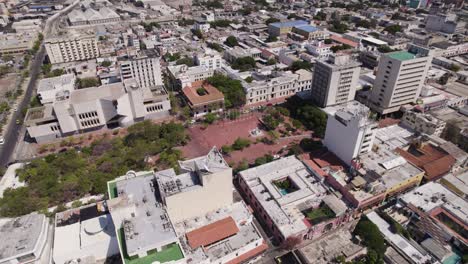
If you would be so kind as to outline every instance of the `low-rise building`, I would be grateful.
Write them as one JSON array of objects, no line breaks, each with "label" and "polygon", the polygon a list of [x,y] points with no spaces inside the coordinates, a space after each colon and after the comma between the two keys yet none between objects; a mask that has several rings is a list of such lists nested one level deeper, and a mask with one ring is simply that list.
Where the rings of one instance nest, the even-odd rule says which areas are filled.
[{"label": "low-rise building", "polygon": [[292,96],[298,93],[307,93],[310,91],[312,84],[312,72],[305,70],[299,70],[294,73],[290,72],[267,71],[261,72],[256,72],[252,73],[253,81],[249,83],[242,79],[242,84],[246,93],[247,105],[273,102]]},{"label": "low-rise building", "polygon": [[221,113],[224,108],[224,94],[215,87],[206,82],[202,81],[198,81],[193,83],[189,86],[184,87],[182,90],[185,99],[187,103],[191,110],[192,114],[195,118],[201,117],[208,113]]},{"label": "low-rise building", "polygon": [[293,27],[291,33],[290,31],[289,35],[292,39],[309,40],[324,39],[328,34],[325,33],[325,31],[311,25],[300,25]]},{"label": "low-rise building", "polygon": [[248,202],[264,224],[272,233],[277,241],[281,243],[292,237],[300,240],[313,239],[339,227],[351,220],[348,208],[344,202],[332,194],[328,194],[324,185],[313,175],[309,171],[305,165],[293,155],[256,167],[239,172],[239,184],[246,197]]},{"label": "low-rise building", "polygon": [[214,70],[210,69],[205,66],[195,66],[189,67],[184,64],[180,65],[168,66],[167,69],[169,76],[171,80],[171,84],[174,89],[178,88],[182,88],[187,86],[194,82],[203,81],[210,77],[214,76]]},{"label": "low-rise building", "polygon": [[101,202],[97,204],[88,205],[78,208],[72,209],[62,212],[56,214],[55,219],[53,261],[57,264],[63,264],[75,261],[79,261],[87,263],[94,263],[105,260],[110,257],[120,253],[114,225],[111,216],[108,211],[106,204]]},{"label": "low-rise building", "polygon": [[384,238],[390,245],[392,247],[396,249],[396,251],[403,255],[404,261],[411,260],[407,263],[422,264],[431,262],[431,256],[425,251],[420,249],[420,247],[416,247],[407,239],[400,234],[391,231],[390,223],[386,221],[375,212],[371,212],[366,215],[368,219],[378,227],[379,231],[383,234]]},{"label": "low-rise building", "polygon": [[49,78],[41,79],[38,84],[37,93],[38,98],[42,104],[54,103],[57,98],[68,97],[73,90],[75,90],[75,86],[76,78],[74,74],[66,74],[60,76]]},{"label": "low-rise building", "polygon": [[204,66],[208,69],[213,70],[221,68],[222,64],[222,56],[217,52],[213,50],[209,49],[209,50],[202,54],[196,54],[194,58],[195,63],[200,66]]},{"label": "low-rise building", "polygon": [[441,136],[442,133],[445,127],[445,122],[436,118],[429,114],[422,113],[414,111],[406,111],[403,116],[401,124],[417,132],[426,134],[430,135]]},{"label": "low-rise building", "polygon": [[426,180],[430,181],[434,181],[442,177],[451,171],[453,166],[456,162],[455,158],[448,153],[440,147],[435,145],[430,142],[428,142],[421,140],[415,144],[411,144],[407,146],[397,148],[396,151],[409,162],[410,162],[425,171],[425,176]]},{"label": "low-rise building", "polygon": [[34,213],[12,219],[4,223],[0,227],[0,263],[10,264],[21,263],[34,263],[39,262],[44,251],[47,246],[47,241],[49,229],[49,222],[45,215]]},{"label": "low-rise building", "polygon": [[268,31],[271,36],[276,36],[276,37],[280,36],[284,36],[291,32],[292,31],[294,27],[300,26],[309,25],[309,22],[302,20],[297,20],[295,21],[282,22],[270,23],[268,26]]},{"label": "low-rise building", "polygon": [[443,245],[449,245],[450,242],[462,249],[466,250],[468,247],[468,240],[465,234],[468,232],[468,221],[466,217],[468,208],[468,203],[464,198],[457,195],[439,183],[435,182],[429,182],[401,196],[398,202],[407,212],[410,212],[410,219],[425,237],[429,236],[433,238]]},{"label": "low-rise building", "polygon": [[464,21],[459,20],[457,16],[454,14],[447,15],[443,14],[430,14],[426,20],[425,29],[429,31],[436,31],[451,34],[461,34],[464,32],[466,24]]},{"label": "low-rise building", "polygon": [[120,21],[120,16],[114,11],[110,8],[105,6],[96,10],[90,7],[84,9],[75,9],[71,11],[68,15],[68,21],[72,27],[73,26],[94,25],[112,23],[116,23]]},{"label": "low-rise building", "polygon": [[333,51],[331,50],[332,44],[326,44],[322,41],[317,41],[310,44],[308,44],[305,46],[308,52],[310,53],[319,59],[319,60],[326,59],[331,55],[333,54]]},{"label": "low-rise building", "polygon": [[53,104],[49,104],[39,107],[29,109],[26,115],[25,122],[29,136],[33,138],[39,143],[46,142],[61,137],[79,133],[97,130],[103,128],[112,128],[122,126],[129,126],[140,120],[163,118],[169,115],[170,105],[169,98],[164,86],[157,86],[150,88],[140,88],[134,80],[126,80],[125,84],[123,83],[116,83],[71,91],[69,94],[59,93]]},{"label": "low-rise building", "polygon": [[229,49],[224,52],[224,57],[227,61],[232,63],[233,62],[237,59],[243,58],[246,57],[251,57],[255,59],[257,59],[261,58],[262,51],[260,49],[253,47],[255,48],[243,48],[236,46],[236,47]]},{"label": "low-rise building", "polygon": [[30,50],[32,48],[37,37],[37,32],[29,32],[25,33],[4,33],[0,34],[0,55],[9,54],[20,54]]}]

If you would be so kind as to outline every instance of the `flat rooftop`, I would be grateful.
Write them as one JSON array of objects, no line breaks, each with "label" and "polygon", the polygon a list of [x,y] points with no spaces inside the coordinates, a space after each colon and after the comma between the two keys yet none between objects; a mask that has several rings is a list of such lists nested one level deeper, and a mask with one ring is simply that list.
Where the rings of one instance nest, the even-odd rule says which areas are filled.
[{"label": "flat rooftop", "polygon": [[[115,181],[115,189],[118,197],[108,202],[112,214],[118,214],[119,219],[123,219],[123,227],[116,227],[124,232],[123,237],[125,242],[126,254],[133,256],[145,249],[147,251],[160,247],[165,246],[177,241],[177,236],[168,216],[162,204],[156,199],[155,188],[155,177],[153,172],[143,172],[136,174],[127,176],[127,179]],[[110,189],[113,183],[109,183]]]},{"label": "flat rooftop", "polygon": [[161,194],[167,197],[179,193],[193,190],[198,188],[202,188],[201,180],[201,176],[231,169],[224,159],[221,153],[216,148],[212,148],[207,155],[184,161],[179,161],[179,164],[182,170],[182,174],[176,174],[173,168],[156,172],[155,173]]},{"label": "flat rooftop", "polygon": [[466,223],[468,223],[468,202],[461,198],[439,183],[435,182],[429,182],[401,196],[400,199],[402,201],[406,204],[411,204],[417,207],[423,211],[429,213],[435,208],[442,207]]},{"label": "flat rooftop", "polygon": [[356,244],[352,241],[353,236],[347,228],[343,228],[324,236],[319,239],[314,241],[310,244],[303,247],[299,250],[309,263],[320,264],[324,264],[333,263],[336,257],[343,255],[347,257],[352,256],[357,253],[363,250],[365,248],[363,246]]},{"label": "flat rooftop", "polygon": [[[377,145],[380,147],[375,151],[373,150],[360,156],[364,168],[367,172],[363,177],[369,182],[377,181],[382,183],[385,187],[387,189],[394,187],[417,175],[423,174],[422,170],[408,162],[402,157],[396,154],[391,150],[382,145]],[[380,178],[374,178],[374,176],[380,176]]]},{"label": "flat rooftop", "polygon": [[[289,156],[260,166],[243,171],[239,173],[251,190],[259,202],[282,233],[284,237],[295,234],[306,229],[305,216],[303,212],[308,209],[318,207],[324,200],[327,195],[327,192],[323,185],[309,172],[303,163],[294,156]],[[287,189],[278,186],[278,182],[288,181],[291,187]]]},{"label": "flat rooftop", "polygon": [[46,236],[45,231],[45,226],[48,225],[48,219],[42,214],[33,213],[13,219],[7,222],[0,227],[0,259],[6,259],[14,256],[32,252],[40,241],[39,241],[42,236]]},{"label": "flat rooftop", "polygon": [[39,82],[37,90],[40,92],[44,91],[53,90],[57,88],[59,88],[65,85],[74,85],[75,75],[73,74],[65,74],[60,76],[49,78],[41,79]]},{"label": "flat rooftop", "polygon": [[405,51],[396,51],[398,52],[393,52],[385,54],[387,56],[393,59],[400,60],[398,61],[403,61],[410,60],[416,58],[416,55],[412,53]]},{"label": "flat rooftop", "polygon": [[396,247],[408,257],[412,259],[416,263],[420,264],[427,263],[432,258],[428,255],[425,255],[416,248],[407,240],[402,236],[391,231],[390,230],[390,224],[383,219],[375,212],[372,212],[366,215],[369,219],[371,221],[379,228],[379,231],[385,236],[386,240],[390,241],[392,245]]}]

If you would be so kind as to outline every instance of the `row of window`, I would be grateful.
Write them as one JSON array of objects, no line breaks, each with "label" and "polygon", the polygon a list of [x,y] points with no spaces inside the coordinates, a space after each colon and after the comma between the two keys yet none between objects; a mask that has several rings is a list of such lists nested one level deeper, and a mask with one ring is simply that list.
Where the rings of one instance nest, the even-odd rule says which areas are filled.
[{"label": "row of window", "polygon": [[155,112],[163,110],[163,106],[160,104],[156,105],[154,105],[146,107],[147,112]]},{"label": "row of window", "polygon": [[81,119],[93,118],[98,117],[97,111],[94,111],[90,112],[78,114],[79,119],[80,119],[83,120]]},{"label": "row of window", "polygon": [[94,118],[96,119],[92,119],[83,121],[80,122],[81,126],[86,128],[87,127],[95,126],[100,124],[99,119],[100,118]]}]

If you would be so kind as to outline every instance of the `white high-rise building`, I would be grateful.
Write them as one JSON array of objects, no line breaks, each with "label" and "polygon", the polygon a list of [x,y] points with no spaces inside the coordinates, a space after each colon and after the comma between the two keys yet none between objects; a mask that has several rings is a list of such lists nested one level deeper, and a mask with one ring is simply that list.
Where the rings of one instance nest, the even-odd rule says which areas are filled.
[{"label": "white high-rise building", "polygon": [[95,36],[91,35],[79,35],[75,36],[71,36],[62,38],[53,38],[45,40],[45,47],[51,63],[53,64],[76,61],[92,59],[99,56],[99,50],[97,46],[97,40]]},{"label": "white high-rise building", "polygon": [[377,128],[377,123],[368,118],[370,112],[369,108],[356,101],[352,101],[344,104],[330,107],[324,109],[328,116],[326,130],[324,140],[323,142],[326,147],[344,162],[349,165],[351,164],[352,160],[361,154],[369,152],[372,148],[373,143],[375,136],[374,129]]},{"label": "white high-rise building", "polygon": [[121,76],[122,80],[131,79],[135,79],[140,87],[145,88],[159,86],[163,85],[159,57],[155,56],[150,56],[147,54],[143,55],[133,58],[129,60],[121,61],[120,66]]},{"label": "white high-rise building", "polygon": [[400,51],[388,53],[381,56],[373,89],[371,95],[371,107],[376,111],[382,115],[398,111],[403,104],[414,103],[419,96],[432,60],[432,52],[428,49],[413,45],[411,45],[408,51]]},{"label": "white high-rise building", "polygon": [[312,97],[320,107],[326,107],[347,102],[354,100],[356,88],[360,73],[360,63],[357,62],[351,59],[350,55],[339,55],[337,56],[331,56],[327,61],[319,61],[315,66],[311,92]]}]

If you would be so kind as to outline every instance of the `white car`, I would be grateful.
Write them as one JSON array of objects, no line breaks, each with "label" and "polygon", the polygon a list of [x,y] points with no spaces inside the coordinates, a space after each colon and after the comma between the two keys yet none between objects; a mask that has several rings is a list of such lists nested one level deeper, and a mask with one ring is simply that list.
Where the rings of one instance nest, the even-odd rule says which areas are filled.
[{"label": "white car", "polygon": [[2,136],[0,136],[0,145],[3,145],[5,141],[4,142],[4,137]]}]

